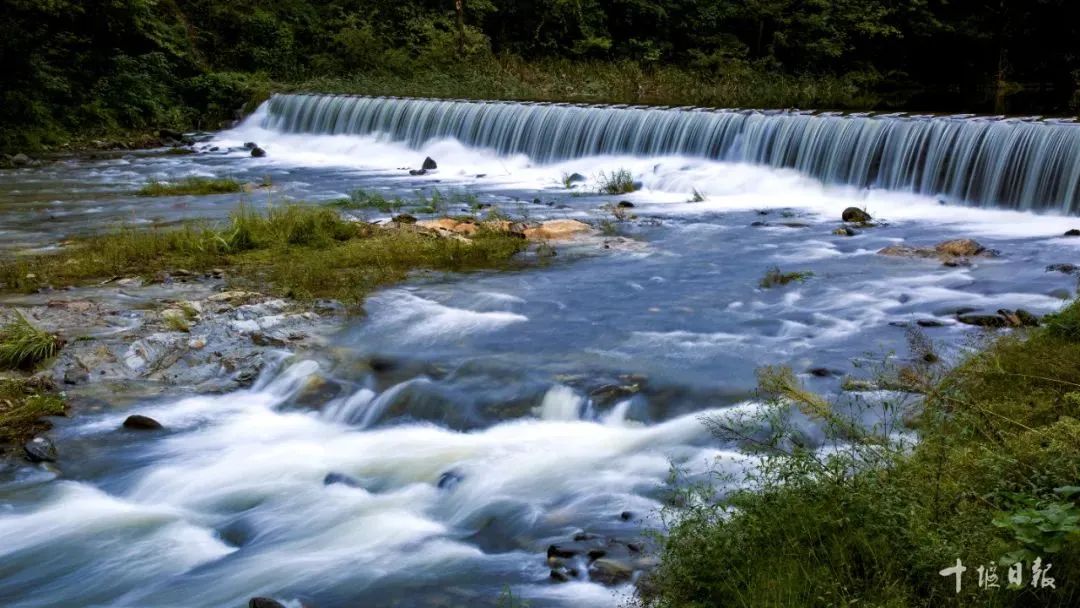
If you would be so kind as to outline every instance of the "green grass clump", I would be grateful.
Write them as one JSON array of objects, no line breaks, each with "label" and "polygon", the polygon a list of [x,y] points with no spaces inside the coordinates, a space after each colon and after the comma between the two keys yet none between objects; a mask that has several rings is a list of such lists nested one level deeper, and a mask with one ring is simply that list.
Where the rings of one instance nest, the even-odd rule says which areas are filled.
[{"label": "green grass clump", "polygon": [[33,379],[11,378],[2,378],[0,382],[0,444],[20,442],[49,427],[48,423],[40,420],[44,417],[65,415],[65,402],[52,389],[41,382]]},{"label": "green grass clump", "polygon": [[768,270],[763,278],[759,282],[760,287],[766,289],[778,286],[784,286],[793,282],[803,282],[813,276],[813,272],[809,271],[782,272],[779,268],[774,266]]},{"label": "green grass clump", "polygon": [[410,272],[419,270],[454,271],[514,267],[516,254],[527,246],[524,241],[509,234],[483,230],[467,241],[435,237],[422,231],[403,228],[389,229],[344,219],[335,210],[324,207],[296,206],[274,207],[263,214],[241,204],[224,224],[189,223],[177,228],[126,228],[110,234],[84,239],[58,253],[0,263],[0,282],[9,290],[34,291],[46,285],[88,284],[119,276],[146,275],[181,268],[196,272],[230,266],[230,281],[297,298],[333,298],[357,303],[372,289],[404,279]]},{"label": "green grass clump", "polygon": [[611,173],[601,172],[598,177],[599,187],[599,191],[604,194],[615,195],[631,193],[637,190],[638,186],[633,179],[632,173],[626,169],[620,169]]},{"label": "green grass clump", "polygon": [[0,328],[0,369],[30,369],[39,363],[55,355],[60,348],[61,342],[59,338],[34,326],[20,312],[16,311],[14,319]]},{"label": "green grass clump", "polygon": [[244,186],[237,180],[230,178],[214,178],[192,177],[173,182],[152,181],[136,192],[138,196],[167,196],[224,194],[241,192]]},{"label": "green grass clump", "polygon": [[[718,500],[712,486],[682,486],[689,496],[667,513],[672,524],[664,544],[661,567],[640,588],[640,603],[657,607],[754,606],[803,607],[871,606],[892,608],[1077,606],[1080,597],[1080,337],[1050,326],[1002,337],[949,370],[933,371],[937,365],[920,359],[900,372],[922,398],[900,397],[879,403],[859,400],[832,403],[803,389],[793,374],[766,372],[762,384],[767,406],[758,426],[742,426],[718,419],[707,420],[718,437],[739,440],[759,460],[748,490],[736,491]],[[918,443],[898,440],[891,427],[852,424],[871,409],[905,414],[906,426],[918,432]],[[792,406],[821,423],[827,438],[824,450],[805,443],[794,426],[783,423]],[[1036,557],[1054,580],[1056,588],[1031,586],[1031,570]],[[954,580],[938,574],[960,559],[968,569],[957,594]],[[997,570],[999,589],[979,588],[978,567]],[[1023,587],[1008,588],[1007,571],[1016,562],[1022,562]],[[1055,315],[1059,322],[1080,318],[1080,302]]]},{"label": "green grass clump", "polygon": [[399,198],[392,199],[387,199],[380,194],[358,189],[350,193],[349,197],[332,201],[326,206],[349,210],[361,210],[374,209],[384,213],[396,213],[406,204]]}]

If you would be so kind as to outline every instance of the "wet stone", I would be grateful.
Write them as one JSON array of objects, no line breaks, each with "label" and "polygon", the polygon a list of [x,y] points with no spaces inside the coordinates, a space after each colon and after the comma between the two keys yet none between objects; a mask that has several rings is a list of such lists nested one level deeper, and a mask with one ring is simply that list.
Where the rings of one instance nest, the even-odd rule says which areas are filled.
[{"label": "wet stone", "polygon": [[58,458],[58,453],[56,448],[52,441],[46,437],[40,436],[32,439],[24,444],[24,451],[27,459],[33,462],[56,462]]},{"label": "wet stone", "polygon": [[163,425],[154,419],[144,415],[135,414],[127,417],[123,423],[123,428],[134,430],[158,430],[163,428]]}]

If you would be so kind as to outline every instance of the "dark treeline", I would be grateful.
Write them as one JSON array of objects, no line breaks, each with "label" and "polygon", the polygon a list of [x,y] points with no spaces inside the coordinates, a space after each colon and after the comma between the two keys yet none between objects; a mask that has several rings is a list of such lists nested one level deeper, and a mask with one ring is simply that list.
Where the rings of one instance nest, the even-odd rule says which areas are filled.
[{"label": "dark treeline", "polygon": [[1,147],[52,144],[74,134],[170,126],[215,126],[244,103],[275,88],[318,82],[358,92],[756,105],[811,104],[838,107],[906,107],[922,110],[1022,111],[1071,112],[1080,68],[1080,4],[1074,0],[464,0],[459,6],[452,0],[4,0],[0,24]]}]

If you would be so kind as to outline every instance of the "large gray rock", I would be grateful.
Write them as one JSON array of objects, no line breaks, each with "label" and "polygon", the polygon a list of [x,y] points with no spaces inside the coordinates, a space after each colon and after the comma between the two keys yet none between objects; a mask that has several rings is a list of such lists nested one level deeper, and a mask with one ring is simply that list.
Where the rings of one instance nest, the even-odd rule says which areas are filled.
[{"label": "large gray rock", "polygon": [[24,444],[24,451],[27,459],[33,462],[55,462],[58,458],[58,452],[52,441],[46,437],[39,436],[32,439]]}]

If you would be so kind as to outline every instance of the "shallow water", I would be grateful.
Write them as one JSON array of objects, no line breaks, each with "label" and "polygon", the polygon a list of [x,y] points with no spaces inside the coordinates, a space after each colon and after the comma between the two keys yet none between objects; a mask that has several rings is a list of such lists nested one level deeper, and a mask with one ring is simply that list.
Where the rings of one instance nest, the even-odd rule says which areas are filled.
[{"label": "shallow water", "polygon": [[[709,436],[698,417],[753,411],[754,369],[763,364],[790,364],[814,390],[835,394],[843,374],[863,375],[860,364],[906,350],[906,324],[935,318],[945,326],[925,329],[947,359],[958,357],[980,332],[952,321],[957,308],[1053,310],[1075,291],[1076,278],[1044,270],[1048,264],[1077,261],[1080,241],[1057,236],[1080,222],[1061,217],[940,205],[936,199],[901,193],[829,188],[794,172],[688,158],[591,157],[545,165],[440,140],[415,149],[374,137],[283,135],[261,129],[254,120],[207,143],[222,150],[181,157],[141,152],[114,159],[68,161],[40,168],[0,172],[0,232],[8,252],[53,246],[65,237],[125,223],[169,223],[192,218],[222,219],[241,199],[257,207],[299,199],[317,203],[363,187],[407,196],[415,191],[467,192],[528,218],[610,219],[601,204],[628,199],[638,219],[615,225],[626,242],[561,246],[551,263],[519,272],[420,277],[370,297],[365,316],[344,327],[326,352],[283,362],[251,389],[228,395],[153,400],[136,406],[168,427],[166,435],[135,435],[116,430],[128,411],[86,414],[59,421],[52,435],[62,454],[59,474],[15,462],[0,474],[0,604],[15,606],[239,606],[256,594],[314,607],[496,605],[504,588],[538,606],[616,606],[630,590],[580,581],[555,585],[548,578],[544,549],[584,531],[630,539],[656,526],[670,468],[739,472],[747,461],[736,449]],[[272,192],[204,197],[140,198],[131,195],[146,179],[225,174],[256,183],[270,176]],[[925,245],[956,236],[975,238],[1002,256],[955,269],[934,261],[888,258],[874,252],[897,241]],[[576,196],[560,184],[564,172],[593,176],[622,167],[630,168],[645,189],[624,197]],[[832,235],[843,207],[864,206],[887,224],[848,238]],[[814,272],[807,282],[766,290],[757,284],[769,266]],[[315,405],[298,403],[297,392],[315,375],[344,387]],[[401,167],[418,166],[427,154],[440,162],[435,174],[412,178]],[[251,159],[240,146],[252,139],[268,150],[267,159]],[[323,483],[328,472],[349,475],[360,487]],[[832,371],[827,378],[807,373],[816,367]],[[696,189],[704,202],[686,203]]]}]

